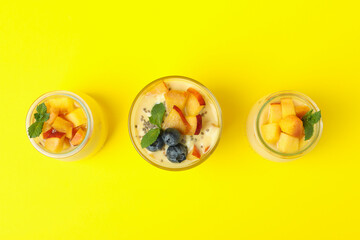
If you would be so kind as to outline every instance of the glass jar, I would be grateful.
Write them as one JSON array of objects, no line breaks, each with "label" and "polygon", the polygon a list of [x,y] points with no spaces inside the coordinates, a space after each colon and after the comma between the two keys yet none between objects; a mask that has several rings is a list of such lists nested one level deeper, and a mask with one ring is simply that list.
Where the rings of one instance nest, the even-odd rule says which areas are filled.
[{"label": "glass jar", "polygon": [[[183,170],[192,168],[204,162],[215,150],[219,142],[222,129],[222,119],[220,106],[212,93],[204,86],[200,83],[192,79],[181,76],[167,76],[153,81],[142,89],[135,98],[130,109],[128,123],[129,133],[132,143],[139,154],[149,163],[162,169],[175,171],[178,170]],[[171,163],[163,154],[161,159],[154,157],[151,152],[141,147],[141,137],[139,131],[141,131],[137,125],[141,114],[143,114],[142,110],[145,109],[144,104],[148,107],[146,118],[150,115],[150,111],[154,104],[165,101],[162,95],[158,99],[153,98],[149,98],[153,100],[148,100],[147,93],[155,86],[163,82],[167,83],[173,89],[186,91],[188,87],[194,88],[201,93],[206,103],[206,107],[211,108],[210,112],[217,119],[213,121],[217,123],[217,129],[213,131],[215,135],[209,136],[212,130],[206,129],[207,131],[203,130],[203,134],[198,135],[200,140],[201,137],[213,137],[211,148],[205,151],[206,146],[202,146],[200,150],[202,153],[200,159],[194,160],[186,160],[180,163]],[[202,112],[205,112],[204,108]]]},{"label": "glass jar", "polygon": [[87,122],[87,128],[84,140],[77,146],[73,149],[67,152],[54,153],[46,150],[35,138],[31,138],[28,136],[31,143],[39,152],[46,156],[64,161],[73,161],[85,158],[95,154],[103,145],[107,137],[108,130],[108,126],[102,109],[94,99],[83,93],[75,93],[67,91],[52,91],[40,96],[31,106],[27,114],[26,121],[26,132],[31,124],[35,121],[34,114],[38,105],[53,97],[68,97],[74,100],[83,110],[86,116]]},{"label": "glass jar", "polygon": [[265,142],[260,131],[262,117],[268,113],[265,112],[268,108],[269,104],[276,102],[280,102],[280,98],[291,98],[307,106],[315,112],[319,111],[318,107],[314,101],[304,94],[299,92],[293,91],[279,91],[281,92],[276,92],[264,97],[257,102],[252,108],[248,116],[246,129],[249,142],[251,146],[258,154],[267,159],[272,161],[279,162],[286,162],[294,160],[310,152],[316,145],[320,139],[322,133],[323,127],[322,119],[314,125],[314,131],[313,135],[310,139],[305,142],[307,143],[296,152],[294,153],[283,153],[278,151]]}]

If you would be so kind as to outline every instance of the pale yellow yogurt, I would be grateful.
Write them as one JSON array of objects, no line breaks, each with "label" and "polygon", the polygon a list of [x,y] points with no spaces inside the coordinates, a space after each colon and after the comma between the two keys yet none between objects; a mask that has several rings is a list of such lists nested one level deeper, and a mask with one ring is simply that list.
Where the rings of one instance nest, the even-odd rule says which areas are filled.
[{"label": "pale yellow yogurt", "polygon": [[[197,163],[207,156],[216,146],[221,132],[221,115],[220,110],[216,101],[209,91],[204,87],[190,80],[185,79],[181,77],[171,77],[163,79],[169,89],[174,90],[186,91],[190,87],[195,89],[201,94],[205,101],[205,107],[198,113],[202,115],[202,127],[199,135],[182,135],[181,139],[181,143],[188,147],[188,154],[192,149],[195,144],[201,154],[201,158],[196,160],[189,160],[187,159],[180,163],[174,163],[169,161],[166,156],[166,151],[168,147],[166,144],[162,151],[152,152],[145,149],[141,148],[141,139],[152,127],[148,122],[151,115],[151,110],[155,104],[161,103],[165,103],[165,99],[164,94],[148,94],[148,92],[154,85],[147,86],[135,102],[132,111],[130,114],[130,133],[132,136],[133,142],[142,156],[156,165],[164,168],[177,169],[186,168]],[[165,116],[169,113],[166,111]]]}]

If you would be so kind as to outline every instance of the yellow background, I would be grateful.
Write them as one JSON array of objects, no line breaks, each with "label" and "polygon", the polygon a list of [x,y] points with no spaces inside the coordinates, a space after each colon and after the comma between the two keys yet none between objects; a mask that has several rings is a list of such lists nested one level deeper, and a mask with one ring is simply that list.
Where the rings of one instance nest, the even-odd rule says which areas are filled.
[{"label": "yellow background", "polygon": [[[360,201],[359,124],[360,34],[359,1],[314,1],[264,1],[193,1],[163,1],[88,1],[0,2],[0,100],[1,104],[0,135],[0,239],[186,239],[360,239]],[[181,172],[169,172],[154,167],[141,158],[132,145],[128,135],[127,122],[129,108],[134,98],[144,85],[157,78],[174,74],[187,76],[202,82],[215,94],[223,110],[224,129],[221,141],[215,153],[203,164],[193,169]],[[94,97],[108,113],[111,131],[106,146],[94,157],[87,160],[69,163],[54,160],[43,156],[34,149],[27,138],[25,128],[25,116],[32,102],[43,93],[58,89],[83,91]],[[245,133],[245,123],[248,111],[256,100],[269,93],[284,89],[298,90],[310,96],[319,106],[323,112],[324,131],[318,146],[306,156],[293,162],[282,164],[270,162],[257,155],[249,146]]]}]

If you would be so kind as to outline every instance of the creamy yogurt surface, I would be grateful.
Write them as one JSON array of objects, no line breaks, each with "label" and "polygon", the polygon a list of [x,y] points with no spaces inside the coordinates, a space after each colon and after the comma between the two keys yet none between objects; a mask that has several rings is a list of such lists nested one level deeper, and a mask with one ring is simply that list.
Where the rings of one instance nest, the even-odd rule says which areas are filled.
[{"label": "creamy yogurt surface", "polygon": [[[154,126],[148,122],[151,115],[151,110],[155,104],[161,103],[165,103],[165,99],[164,94],[147,94],[152,87],[151,85],[149,89],[145,90],[134,105],[132,117],[131,127],[134,141],[143,155],[155,164],[168,168],[182,168],[193,165],[199,161],[204,157],[216,146],[220,133],[220,122],[218,109],[216,108],[216,104],[208,92],[208,90],[188,80],[174,77],[165,79],[164,81],[170,90],[176,90],[185,91],[191,87],[198,91],[202,96],[205,101],[205,106],[199,114],[202,116],[202,127],[199,135],[181,135],[181,143],[187,147],[188,151],[188,156],[194,145],[197,147],[201,154],[200,159],[192,160],[187,159],[179,163],[174,163],[169,161],[166,156],[166,151],[168,147],[166,144],[162,151],[152,152],[140,146],[142,137]],[[166,111],[164,119],[165,119],[169,112]]]}]

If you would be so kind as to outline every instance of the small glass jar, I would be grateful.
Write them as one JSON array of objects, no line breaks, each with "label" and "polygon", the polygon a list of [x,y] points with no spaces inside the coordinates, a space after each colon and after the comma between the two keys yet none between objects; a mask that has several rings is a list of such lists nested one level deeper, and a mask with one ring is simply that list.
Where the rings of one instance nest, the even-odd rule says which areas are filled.
[{"label": "small glass jar", "polygon": [[[138,153],[148,162],[153,165],[162,169],[174,171],[189,169],[194,167],[204,162],[215,150],[219,142],[222,129],[222,118],[220,106],[212,93],[202,84],[190,78],[181,76],[167,76],[153,81],[142,89],[135,98],[129,112],[128,127],[131,140]],[[212,110],[215,114],[217,119],[217,135],[213,142],[214,142],[210,149],[202,154],[200,159],[194,160],[186,160],[180,163],[172,163],[165,157],[160,161],[151,156],[152,154],[141,146],[141,139],[139,138],[138,127],[136,124],[136,119],[140,118],[139,114],[139,110],[143,109],[142,103],[143,103],[147,93],[155,86],[162,82],[162,81],[170,84],[174,84],[175,86],[185,88],[180,90],[186,90],[187,87],[192,87],[197,89],[202,94],[205,99],[206,104],[211,104]],[[204,137],[211,131],[207,132],[204,130]],[[156,100],[163,103],[164,99],[158,100]],[[151,103],[151,108],[154,104],[156,103]],[[204,151],[203,147],[200,151]]]},{"label": "small glass jar", "polygon": [[48,151],[40,144],[36,140],[36,138],[31,138],[28,136],[31,143],[39,152],[46,156],[64,161],[73,161],[82,159],[93,155],[100,150],[106,140],[108,131],[108,126],[102,109],[94,99],[83,93],[75,93],[67,91],[52,91],[40,96],[31,106],[27,114],[26,121],[26,133],[30,125],[35,121],[34,116],[37,106],[52,97],[68,97],[74,100],[83,110],[86,116],[87,122],[87,128],[84,140],[77,146],[73,149],[67,152],[54,153]]},{"label": "small glass jar", "polygon": [[281,98],[291,98],[294,100],[298,101],[307,106],[315,112],[320,111],[320,110],[314,101],[304,94],[299,92],[293,91],[279,91],[281,92],[276,92],[264,97],[257,102],[252,108],[248,116],[246,129],[249,142],[251,146],[258,154],[267,159],[272,161],[279,162],[286,162],[294,160],[303,156],[311,151],[316,145],[320,139],[322,133],[323,127],[322,119],[314,125],[314,131],[313,135],[310,139],[306,141],[306,144],[295,153],[283,153],[278,151],[272,147],[264,140],[260,131],[262,116],[266,115],[265,111],[268,109],[269,104],[276,102],[279,102]]}]

